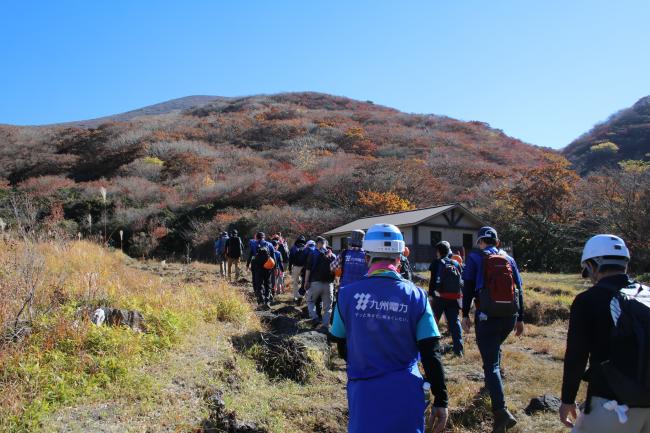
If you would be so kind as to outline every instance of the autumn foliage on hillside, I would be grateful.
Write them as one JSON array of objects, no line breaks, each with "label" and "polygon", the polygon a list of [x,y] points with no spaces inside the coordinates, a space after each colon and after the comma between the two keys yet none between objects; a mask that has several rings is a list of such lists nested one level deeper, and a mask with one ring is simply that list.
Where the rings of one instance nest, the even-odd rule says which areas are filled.
[{"label": "autumn foliage on hillside", "polygon": [[633,106],[615,113],[606,121],[598,124],[564,149],[564,154],[575,166],[579,173],[584,174],[604,168],[618,168],[618,163],[627,160],[641,160],[650,161],[650,95],[636,102]]},{"label": "autumn foliage on hillside", "polygon": [[[25,207],[23,214],[30,215],[30,229],[45,228],[50,235],[94,237],[115,245],[123,244],[126,251],[137,256],[189,255],[209,258],[212,240],[221,229],[237,228],[245,237],[257,230],[280,231],[291,237],[301,233],[313,236],[359,216],[398,211],[456,201],[463,202],[510,235],[515,246],[533,244],[535,240],[515,240],[525,225],[545,227],[543,234],[553,240],[557,232],[547,224],[564,224],[575,216],[571,207],[577,189],[585,186],[566,165],[566,161],[553,152],[526,144],[480,122],[464,122],[442,116],[407,114],[371,103],[316,93],[295,93],[241,98],[219,98],[183,112],[139,117],[126,122],[103,123],[95,128],[65,127],[0,127],[0,215],[10,226],[16,224],[16,209]],[[522,223],[511,226],[502,215]],[[102,187],[106,189],[106,200],[99,194]],[[546,206],[548,199],[558,206]],[[564,181],[554,184],[558,175]]]}]

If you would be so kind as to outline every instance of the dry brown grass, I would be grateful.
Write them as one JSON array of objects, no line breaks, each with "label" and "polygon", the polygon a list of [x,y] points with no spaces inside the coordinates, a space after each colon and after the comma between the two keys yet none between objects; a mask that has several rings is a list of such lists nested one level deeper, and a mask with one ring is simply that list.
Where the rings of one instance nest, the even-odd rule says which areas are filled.
[{"label": "dry brown grass", "polygon": [[[17,341],[6,340],[0,349],[0,431],[32,431],[38,427],[44,414],[87,395],[110,397],[115,394],[140,390],[142,377],[133,374],[137,367],[160,359],[160,355],[176,344],[186,331],[203,321],[229,321],[240,327],[259,326],[251,314],[252,309],[241,292],[198,267],[177,267],[176,272],[168,273],[134,269],[139,264],[117,251],[111,251],[89,242],[50,242],[33,243],[0,240],[0,326],[6,336],[13,334],[18,313],[22,310],[19,320],[31,329],[31,334]],[[127,328],[95,327],[79,311],[79,307],[107,306],[137,310],[145,316],[147,333],[138,333]],[[197,273],[207,277],[189,282],[186,277]]]},{"label": "dry brown grass", "polygon": [[[5,242],[0,252],[3,324],[10,325],[19,305],[7,292],[26,278],[20,272],[29,257],[40,257],[44,263],[33,304],[33,334],[21,343],[6,345],[0,352],[0,385],[4,389],[0,401],[0,429],[13,432],[38,430],[43,417],[64,405],[71,408],[55,415],[73,424],[83,426],[95,408],[112,401],[111,422],[135,421],[137,431],[160,422],[160,431],[193,431],[205,409],[196,410],[198,392],[224,391],[228,409],[237,411],[238,418],[256,422],[275,432],[345,432],[347,419],[344,364],[336,359],[326,368],[319,368],[307,383],[271,378],[246,354],[235,351],[228,338],[260,328],[242,291],[216,278],[215,267],[198,263],[189,267],[137,261],[87,242],[34,244],[28,252],[25,245]],[[510,337],[503,347],[506,395],[509,407],[519,419],[518,432],[561,432],[556,414],[525,415],[523,411],[532,397],[547,393],[559,395],[567,323],[556,315],[559,308],[566,309],[583,285],[577,277],[525,273],[527,305],[536,305],[536,324],[528,324],[523,338]],[[472,332],[466,336],[466,356],[462,359],[444,355],[452,415],[448,432],[490,432],[490,403],[483,389],[481,361]],[[85,322],[75,325],[76,306],[102,304],[143,311],[151,330],[145,335],[122,328],[95,327]],[[199,390],[177,389],[178,377],[185,378]],[[91,403],[79,406],[80,397],[92,394]],[[216,346],[204,342],[201,335],[215,341]],[[174,354],[169,362],[164,355],[170,349]],[[451,342],[442,323],[445,342]],[[180,337],[187,335],[189,340],[180,345]],[[173,395],[187,396],[175,401]]]}]

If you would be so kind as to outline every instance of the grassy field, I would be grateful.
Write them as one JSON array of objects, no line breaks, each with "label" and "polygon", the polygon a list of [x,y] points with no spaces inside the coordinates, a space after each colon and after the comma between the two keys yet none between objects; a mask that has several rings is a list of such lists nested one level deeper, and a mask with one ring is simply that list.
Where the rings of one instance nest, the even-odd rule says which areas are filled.
[{"label": "grassy field", "polygon": [[[32,309],[32,333],[19,342],[5,342],[0,349],[0,431],[15,432],[49,431],[150,432],[197,432],[209,413],[205,398],[220,392],[228,409],[236,411],[236,418],[253,422],[271,432],[346,432],[347,415],[344,362],[336,358],[318,367],[305,385],[286,379],[272,379],[259,369],[251,355],[233,347],[233,338],[262,329],[249,301],[248,287],[229,285],[217,277],[214,266],[202,264],[187,266],[135,261],[121,254],[86,242],[27,244],[3,241],[0,256],[1,320],[8,327],[21,304],[18,287],[37,286]],[[503,349],[507,403],[520,421],[514,432],[554,432],[562,430],[555,413],[526,416],[523,411],[531,398],[545,393],[559,395],[568,309],[574,295],[586,287],[578,276],[525,273],[527,308],[531,317],[523,338],[510,337]],[[460,359],[445,354],[452,417],[448,432],[490,432],[489,400],[484,392],[480,357],[472,333],[466,336],[466,358]],[[143,334],[124,327],[97,327],[79,317],[78,308],[100,304],[143,311],[148,329]],[[24,265],[37,263],[38,275],[26,275]],[[451,343],[443,320],[444,343]]]},{"label": "grassy field", "polygon": [[[94,244],[84,242],[27,244],[22,242],[0,241],[0,322],[4,328],[14,328],[15,317],[28,293],[27,288],[34,288],[31,305],[21,317],[31,317],[31,333],[18,342],[4,340],[0,352],[0,431],[17,432],[37,431],[45,415],[81,399],[109,400],[119,395],[137,399],[146,397],[152,382],[150,377],[139,373],[141,366],[159,362],[167,351],[176,346],[189,331],[204,321],[227,321],[242,326],[255,326],[250,307],[241,292],[221,281],[193,277],[200,269],[190,269],[168,278],[134,268],[134,261],[119,252],[106,250]],[[147,330],[144,334],[125,327],[96,327],[80,313],[80,308],[106,306],[138,310],[145,316]]]}]

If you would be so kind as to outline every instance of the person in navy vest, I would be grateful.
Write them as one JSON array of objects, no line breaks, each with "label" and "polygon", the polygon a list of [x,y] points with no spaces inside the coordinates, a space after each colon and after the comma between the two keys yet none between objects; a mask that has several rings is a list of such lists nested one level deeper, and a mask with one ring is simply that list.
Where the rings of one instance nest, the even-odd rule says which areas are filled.
[{"label": "person in navy vest", "polygon": [[517,304],[518,310],[508,315],[487,314],[483,305],[476,305],[475,320],[476,341],[482,360],[486,387],[489,391],[494,419],[493,432],[502,432],[518,423],[506,406],[504,391],[501,373],[501,346],[511,332],[515,329],[515,335],[520,336],[524,333],[523,314],[523,283],[516,263],[514,259],[498,248],[499,242],[497,232],[494,228],[486,226],[480,229],[477,236],[477,243],[480,250],[470,253],[463,272],[463,300],[462,304],[463,322],[463,328],[466,333],[470,332],[471,326],[470,310],[474,299],[478,301],[482,292],[489,291],[490,287],[485,287],[486,274],[484,267],[486,257],[490,255],[499,255],[504,257],[510,265],[511,271],[511,277],[517,289]]},{"label": "person in navy vest", "polygon": [[339,269],[340,276],[339,285],[339,290],[351,283],[359,280],[367,274],[368,268],[365,251],[362,248],[363,241],[366,233],[362,230],[354,230],[349,239],[348,248],[342,251],[332,265],[333,270]]},{"label": "person in navy vest", "polygon": [[425,392],[428,388],[418,369],[418,360],[422,361],[427,381],[434,396],[433,420],[435,432],[443,432],[448,416],[448,398],[439,346],[440,335],[425,291],[401,277],[398,271],[400,253],[404,251],[405,243],[398,228],[389,224],[376,224],[368,230],[362,245],[369,268],[368,275],[347,285],[340,291],[330,333],[337,343],[339,354],[347,361],[349,421],[348,432],[353,433],[424,433]]}]

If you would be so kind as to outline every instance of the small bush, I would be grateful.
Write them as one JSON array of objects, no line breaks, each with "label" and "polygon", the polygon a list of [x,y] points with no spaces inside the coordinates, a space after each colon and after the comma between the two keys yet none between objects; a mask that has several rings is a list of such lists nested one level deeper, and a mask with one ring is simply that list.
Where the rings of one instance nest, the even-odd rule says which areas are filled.
[{"label": "small bush", "polygon": [[299,344],[296,341],[275,336],[268,334],[260,334],[260,342],[253,345],[247,349],[246,354],[250,357],[255,360],[260,369],[266,373],[271,379],[290,379],[302,384],[307,383],[315,372],[315,366],[307,351]]}]

